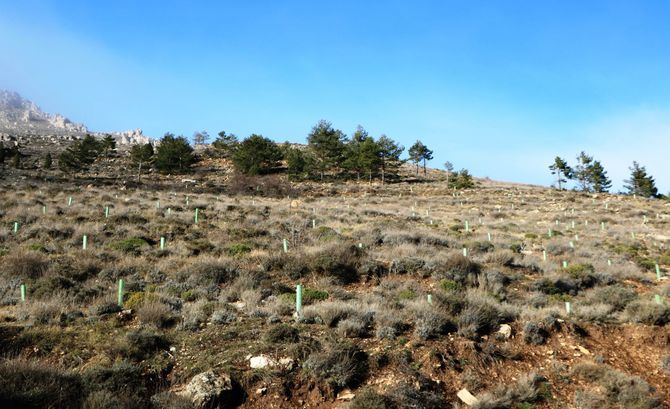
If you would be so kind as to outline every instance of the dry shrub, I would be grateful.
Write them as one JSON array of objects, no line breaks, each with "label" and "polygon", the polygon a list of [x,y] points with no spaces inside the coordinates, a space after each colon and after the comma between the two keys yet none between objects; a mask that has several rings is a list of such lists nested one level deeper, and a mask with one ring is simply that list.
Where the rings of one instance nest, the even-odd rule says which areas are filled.
[{"label": "dry shrub", "polygon": [[137,310],[137,316],[142,323],[154,325],[159,328],[163,328],[169,326],[174,320],[171,308],[163,303],[158,301],[147,301],[140,305]]},{"label": "dry shrub", "polygon": [[2,269],[7,276],[12,277],[16,276],[16,277],[36,279],[44,275],[49,269],[49,265],[50,265],[48,257],[41,253],[34,251],[28,251],[21,249],[19,249],[3,257],[2,264]]}]

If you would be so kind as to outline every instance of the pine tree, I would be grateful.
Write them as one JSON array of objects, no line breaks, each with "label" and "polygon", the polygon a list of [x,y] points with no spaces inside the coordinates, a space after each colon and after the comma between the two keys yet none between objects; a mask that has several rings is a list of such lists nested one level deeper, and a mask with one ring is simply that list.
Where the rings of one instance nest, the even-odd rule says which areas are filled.
[{"label": "pine tree", "polygon": [[611,180],[607,177],[607,173],[604,168],[600,162],[600,161],[595,160],[589,169],[589,182],[590,188],[593,192],[600,193],[608,192],[612,185]]},{"label": "pine tree", "polygon": [[313,156],[314,160],[312,164],[313,170],[320,175],[322,181],[325,173],[335,169],[341,164],[345,148],[346,138],[345,134],[341,131],[333,128],[331,123],[321,119],[312,129],[307,139],[309,148]]},{"label": "pine tree", "polygon": [[360,175],[364,168],[362,161],[363,160],[361,150],[363,142],[370,138],[368,134],[363,127],[359,125],[349,141],[345,147],[344,159],[342,164],[343,168],[356,174],[357,180],[360,180]]},{"label": "pine tree", "polygon": [[403,162],[400,158],[401,155],[404,150],[403,146],[398,144],[386,135],[382,135],[377,142],[379,148],[380,162],[379,168],[381,175],[382,184],[384,184],[389,176],[396,178],[400,167]]},{"label": "pine tree", "polygon": [[291,146],[287,141],[282,148],[283,154],[286,161],[287,169],[289,176],[294,178],[303,175],[306,169],[307,165],[307,159],[305,154],[302,149]]},{"label": "pine tree", "polygon": [[566,182],[573,177],[573,171],[566,161],[558,156],[557,155],[553,164],[549,166],[551,173],[557,177],[557,186],[560,191],[562,188],[562,183]]},{"label": "pine tree", "polygon": [[194,132],[193,136],[193,140],[195,145],[202,145],[206,144],[210,137],[207,131],[204,130],[199,132],[198,131]]},{"label": "pine tree", "polygon": [[376,143],[372,137],[368,137],[360,143],[359,163],[362,170],[368,172],[368,181],[371,183],[373,175],[377,173],[381,165],[381,151],[380,146]]},{"label": "pine tree", "polygon": [[103,139],[99,141],[100,145],[101,152],[106,156],[108,156],[116,150],[116,141],[113,136],[107,134]]},{"label": "pine tree", "polygon": [[648,175],[645,167],[639,165],[635,160],[630,168],[631,174],[630,179],[624,181],[624,187],[627,191],[628,194],[647,198],[652,197],[658,197],[658,190],[655,184],[654,178],[650,175]]},{"label": "pine tree", "polygon": [[415,163],[416,167],[416,173],[418,176],[419,168],[419,163],[423,161],[423,166],[424,176],[427,173],[426,168],[426,162],[433,159],[433,151],[421,142],[417,140],[414,145],[412,145],[408,151],[409,157],[411,161]]},{"label": "pine tree", "polygon": [[14,167],[16,169],[20,169],[21,163],[21,155],[18,149],[16,150],[15,151],[12,160],[12,167]]},{"label": "pine tree", "polygon": [[52,157],[51,153],[48,152],[45,157],[43,163],[43,168],[46,169],[51,169],[52,165]]},{"label": "pine tree", "polygon": [[575,168],[573,173],[574,177],[577,181],[582,191],[590,191],[591,169],[593,162],[593,157],[588,155],[583,151],[577,156],[577,164]]},{"label": "pine tree", "polygon": [[269,172],[278,166],[283,157],[282,153],[276,143],[271,140],[260,135],[252,134],[241,142],[233,155],[232,160],[237,170],[244,174],[255,175]]},{"label": "pine tree", "polygon": [[444,165],[446,172],[447,177],[446,181],[447,185],[447,189],[449,186],[449,180],[454,168],[453,164],[449,161],[445,161]]},{"label": "pine tree", "polygon": [[174,134],[166,133],[161,140],[156,150],[156,154],[154,165],[160,172],[167,173],[173,172],[178,173],[186,172],[197,160],[190,145],[184,136],[175,137]]},{"label": "pine tree", "polygon": [[102,144],[97,139],[90,135],[86,135],[84,138],[75,142],[59,155],[59,159],[58,164],[60,169],[64,171],[76,171],[87,170],[92,163],[94,163],[102,151]]},{"label": "pine tree", "polygon": [[475,185],[473,178],[467,169],[463,169],[454,174],[454,180],[453,184],[456,189],[464,189],[473,188]]},{"label": "pine tree", "polygon": [[231,157],[236,149],[239,145],[238,138],[233,134],[228,134],[224,131],[220,131],[218,134],[218,138],[212,143],[212,146],[219,155],[223,157]]},{"label": "pine tree", "polygon": [[133,145],[130,151],[130,155],[132,163],[138,168],[138,182],[140,182],[142,173],[144,168],[150,167],[154,160],[154,151],[153,146],[150,142],[145,144],[139,144]]}]

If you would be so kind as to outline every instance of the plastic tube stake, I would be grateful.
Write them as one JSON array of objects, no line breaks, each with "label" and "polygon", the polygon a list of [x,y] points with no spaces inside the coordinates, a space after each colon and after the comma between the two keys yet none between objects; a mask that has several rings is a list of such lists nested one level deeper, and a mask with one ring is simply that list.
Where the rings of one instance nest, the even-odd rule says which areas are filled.
[{"label": "plastic tube stake", "polygon": [[297,316],[301,318],[302,316],[302,304],[303,288],[301,284],[296,285],[296,312]]},{"label": "plastic tube stake", "polygon": [[659,264],[655,264],[655,270],[657,279],[660,280],[662,276],[661,270]]},{"label": "plastic tube stake", "polygon": [[104,215],[105,213],[105,218],[108,218],[109,216],[109,206],[105,206]]},{"label": "plastic tube stake", "polygon": [[661,296],[657,294],[655,296],[655,302],[658,304],[663,304],[663,301]]},{"label": "plastic tube stake", "polygon": [[468,250],[467,248],[463,248],[463,256],[466,257],[468,256]]},{"label": "plastic tube stake", "polygon": [[430,294],[428,294],[427,297],[427,301],[429,305],[432,305],[433,303],[432,295]]},{"label": "plastic tube stake", "polygon": [[562,265],[565,270],[568,266],[568,262],[567,261],[563,261],[563,264]]},{"label": "plastic tube stake", "polygon": [[15,221],[13,225],[13,233],[16,234],[17,234],[19,227],[19,223]]},{"label": "plastic tube stake", "polygon": [[24,302],[26,301],[26,286],[25,284],[21,284],[20,289],[21,301]]},{"label": "plastic tube stake", "polygon": [[82,249],[85,250],[87,249],[88,240],[87,235],[83,235],[82,242]]},{"label": "plastic tube stake", "polygon": [[287,253],[288,251],[288,241],[287,239],[283,239],[283,249],[284,253]]},{"label": "plastic tube stake", "polygon": [[195,210],[194,219],[194,221],[197,225],[198,221],[198,216],[199,210],[197,207]]},{"label": "plastic tube stake", "polygon": [[543,261],[545,261],[546,263],[547,259],[547,254],[546,250],[543,250]]},{"label": "plastic tube stake", "polygon": [[72,204],[72,198],[70,195],[68,198],[68,206],[71,206]]},{"label": "plastic tube stake", "polygon": [[566,313],[569,315],[572,311],[571,304],[569,301],[566,301],[565,304]]},{"label": "plastic tube stake", "polygon": [[117,299],[118,305],[119,307],[123,307],[124,284],[124,280],[123,279],[119,279],[118,286],[118,296],[117,294],[118,301]]},{"label": "plastic tube stake", "polygon": [[161,237],[160,240],[160,250],[164,250],[165,248],[165,237]]}]

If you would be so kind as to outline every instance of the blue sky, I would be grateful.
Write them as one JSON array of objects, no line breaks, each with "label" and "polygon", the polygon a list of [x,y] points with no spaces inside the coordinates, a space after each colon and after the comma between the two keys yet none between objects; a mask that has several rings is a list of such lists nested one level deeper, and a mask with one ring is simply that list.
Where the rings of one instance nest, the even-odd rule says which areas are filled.
[{"label": "blue sky", "polygon": [[481,177],[549,185],[553,179],[546,168],[557,154],[572,160],[583,149],[603,161],[618,191],[633,159],[647,166],[664,193],[670,192],[670,25],[670,3],[662,1],[318,1],[122,1],[107,2],[73,1],[0,0],[0,88],[16,90],[49,112],[59,112],[98,131],[140,128],[156,138],[169,131],[190,136],[196,130],[232,132],[243,137],[255,132],[279,141],[303,142],[312,125],[323,117],[350,135],[359,123],[375,136],[384,133],[408,146],[419,138],[435,151],[434,168],[449,160]]}]

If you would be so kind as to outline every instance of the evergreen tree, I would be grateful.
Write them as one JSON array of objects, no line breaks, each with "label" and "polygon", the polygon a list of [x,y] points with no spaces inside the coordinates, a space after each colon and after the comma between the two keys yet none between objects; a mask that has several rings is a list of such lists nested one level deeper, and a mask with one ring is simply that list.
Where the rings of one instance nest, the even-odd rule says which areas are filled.
[{"label": "evergreen tree", "polygon": [[206,144],[210,137],[207,131],[204,130],[199,132],[198,131],[194,132],[193,136],[193,140],[195,145],[202,145]]},{"label": "evergreen tree", "polygon": [[51,153],[48,152],[45,157],[43,163],[43,168],[46,169],[51,169],[52,165],[52,157]]},{"label": "evergreen tree", "polygon": [[419,163],[423,161],[423,167],[424,175],[426,175],[426,162],[433,159],[433,151],[421,142],[417,140],[414,145],[412,145],[408,151],[408,154],[411,161],[415,163],[416,167],[416,173],[418,176],[419,168]]},{"label": "evergreen tree", "polygon": [[302,176],[305,172],[307,165],[307,159],[305,154],[302,149],[291,146],[287,141],[282,148],[282,152],[284,157],[286,161],[287,169],[289,176],[294,178],[297,177]]},{"label": "evergreen tree", "polygon": [[4,163],[7,156],[6,147],[5,149],[4,144],[1,140],[0,142],[0,166],[3,166],[4,168]]},{"label": "evergreen tree", "polygon": [[212,143],[212,146],[219,155],[223,157],[231,157],[235,150],[239,145],[238,138],[233,134],[228,134],[224,131],[220,131],[218,134],[218,138]]},{"label": "evergreen tree", "polygon": [[654,178],[650,175],[648,175],[645,167],[639,165],[635,160],[630,168],[631,174],[630,179],[624,181],[624,187],[630,195],[634,194],[646,198],[659,196],[657,187],[656,187]]},{"label": "evergreen tree", "polygon": [[166,173],[174,172],[179,173],[186,172],[197,160],[190,145],[184,136],[175,137],[173,133],[166,133],[161,140],[156,150],[154,166],[161,172]]},{"label": "evergreen tree", "polygon": [[600,161],[595,160],[589,169],[589,182],[590,188],[593,192],[600,193],[608,192],[612,185],[611,180],[607,177],[607,173],[604,168],[600,162]]},{"label": "evergreen tree", "polygon": [[361,150],[363,142],[370,138],[368,134],[363,127],[359,125],[349,141],[346,145],[345,149],[344,158],[342,165],[345,169],[356,174],[357,180],[360,180],[360,174],[365,170]]},{"label": "evergreen tree", "polygon": [[380,159],[379,168],[381,175],[382,184],[384,184],[389,176],[396,178],[400,167],[403,162],[400,158],[401,155],[404,150],[404,146],[398,144],[390,138],[385,135],[382,135],[377,142],[379,149],[379,153]]},{"label": "evergreen tree", "polygon": [[75,142],[59,155],[59,159],[58,164],[60,169],[64,171],[74,171],[87,170],[92,163],[96,160],[102,151],[102,144],[97,139],[90,135],[86,135],[84,138]]},{"label": "evergreen tree", "polygon": [[590,181],[592,180],[591,173],[591,168],[593,164],[593,157],[588,155],[583,151],[577,156],[577,164],[573,172],[573,176],[577,181],[581,190],[584,191],[590,191],[591,187]]},{"label": "evergreen tree", "polygon": [[116,141],[113,136],[107,134],[103,139],[99,141],[100,145],[101,152],[106,156],[108,156],[113,153],[116,149]]},{"label": "evergreen tree", "polygon": [[456,189],[464,189],[473,188],[475,185],[473,178],[467,169],[462,169],[462,170],[454,174],[454,180],[453,184]]},{"label": "evergreen tree", "polygon": [[133,145],[130,151],[130,155],[131,161],[138,169],[138,182],[140,182],[142,173],[144,169],[150,167],[154,160],[154,151],[153,146],[150,142],[145,144],[139,144]]},{"label": "evergreen tree", "polygon": [[557,155],[553,164],[549,166],[551,173],[557,177],[557,186],[560,191],[562,188],[562,183],[566,182],[573,177],[573,171],[566,161],[558,156]]},{"label": "evergreen tree", "polygon": [[372,137],[366,137],[360,144],[359,160],[358,161],[361,169],[368,173],[368,181],[371,183],[373,175],[377,173],[382,163],[380,146],[376,143]]},{"label": "evergreen tree", "polygon": [[245,174],[254,175],[261,173],[267,173],[278,166],[283,157],[282,152],[273,141],[260,135],[253,134],[242,141],[232,157],[233,163],[238,171]]},{"label": "evergreen tree", "polygon": [[341,164],[345,148],[346,136],[342,131],[333,128],[331,123],[321,119],[312,129],[307,139],[309,148],[313,158],[312,170],[320,175],[322,181],[326,172],[336,169]]},{"label": "evergreen tree", "polygon": [[447,185],[447,189],[449,186],[449,180],[454,168],[453,164],[449,161],[447,161],[444,163],[445,171],[446,169],[447,179],[446,181]]},{"label": "evergreen tree", "polygon": [[13,156],[12,161],[12,167],[14,167],[16,169],[20,169],[21,163],[21,155],[19,150],[17,149],[16,149]]}]

